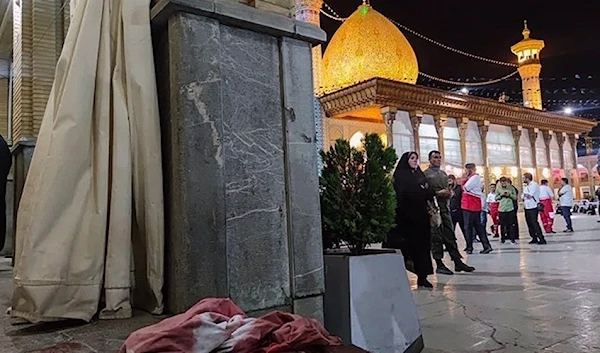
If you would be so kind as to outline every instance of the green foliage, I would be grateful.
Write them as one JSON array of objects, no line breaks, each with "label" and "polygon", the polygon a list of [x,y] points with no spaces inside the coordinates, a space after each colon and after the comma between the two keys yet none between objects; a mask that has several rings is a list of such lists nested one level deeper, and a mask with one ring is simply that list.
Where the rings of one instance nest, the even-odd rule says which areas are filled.
[{"label": "green foliage", "polygon": [[337,248],[344,244],[348,245],[353,254],[361,254],[369,244],[381,242],[385,240],[387,234],[395,224],[395,216],[396,202],[392,174],[397,158],[395,150],[390,147],[384,147],[378,134],[367,134],[363,140],[364,150],[359,150],[350,147],[349,141],[338,139],[328,152],[322,151],[323,168],[320,181],[321,208],[324,245],[325,249]]}]

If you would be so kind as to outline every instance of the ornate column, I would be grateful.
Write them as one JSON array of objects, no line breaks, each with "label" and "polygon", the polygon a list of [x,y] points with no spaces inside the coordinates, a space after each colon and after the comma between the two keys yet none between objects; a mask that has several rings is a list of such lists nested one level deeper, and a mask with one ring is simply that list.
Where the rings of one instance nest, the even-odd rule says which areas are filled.
[{"label": "ornate column", "polygon": [[554,132],[551,130],[546,130],[542,131],[544,141],[546,148],[546,156],[548,163],[549,168],[551,172],[553,168],[551,156],[551,142],[554,135]]},{"label": "ornate column", "polygon": [[457,119],[458,133],[459,131],[460,141],[461,157],[462,167],[464,167],[467,162],[467,156],[466,135],[468,127],[469,120],[470,119],[462,117],[464,118]]},{"label": "ornate column", "polygon": [[512,127],[513,139],[514,139],[516,156],[517,177],[517,185],[522,185],[522,170],[520,152],[520,141],[522,134],[522,126],[515,126],[517,127]]},{"label": "ornate column", "polygon": [[484,121],[478,122],[479,131],[481,139],[481,143],[483,162],[484,176],[484,180],[486,192],[488,191],[490,182],[488,155],[487,144],[487,136],[489,129],[490,121]]},{"label": "ornate column", "polygon": [[[564,157],[564,146],[566,135],[567,134],[563,132],[562,134],[558,134],[556,135],[558,146],[559,144],[559,153],[560,169],[562,169],[565,173],[566,174],[566,169]],[[570,175],[567,175],[565,176],[570,179]]]},{"label": "ornate column", "polygon": [[[593,154],[593,142],[592,138],[588,135],[584,137],[586,153],[586,157]],[[588,179],[590,180],[590,193],[593,193],[595,190],[595,186],[596,182],[594,177],[593,174],[593,169],[594,163],[590,163],[590,166],[588,166],[588,171],[589,175]]]},{"label": "ornate column", "polygon": [[[323,0],[295,0],[295,18],[300,21],[308,22],[320,28],[320,11],[323,4]],[[320,44],[312,48],[313,85],[314,83],[315,94],[318,95],[321,93],[322,59],[322,48]]]},{"label": "ornate column", "polygon": [[592,155],[593,153],[593,142],[592,138],[589,135],[584,137],[586,153],[586,155]]},{"label": "ornate column", "polygon": [[445,156],[444,135],[444,129],[447,123],[447,115],[443,114],[439,114],[439,115],[434,116],[434,119],[436,131],[438,135],[438,148],[442,156]]},{"label": "ornate column", "polygon": [[[577,134],[568,134],[567,137],[568,141],[565,141],[571,145],[572,152],[572,164],[564,167],[567,169],[569,169],[573,176],[572,180],[573,186],[575,189],[575,194],[576,198],[581,198],[581,188],[578,170],[577,167],[577,144],[579,137]],[[592,176],[593,178],[593,173]]]},{"label": "ornate column", "polygon": [[537,151],[536,146],[537,140],[539,133],[539,129],[535,128],[536,129],[528,129],[528,131],[532,152],[532,157],[533,167],[536,172],[536,176],[535,176],[537,180],[541,180],[540,175],[541,177],[541,173],[538,166],[537,155]]},{"label": "ornate column", "polygon": [[383,118],[385,125],[386,125],[387,147],[393,147],[393,123],[395,120],[397,109],[398,108],[387,106],[381,108],[381,114]]},{"label": "ornate column", "polygon": [[415,152],[420,155],[420,149],[419,128],[422,120],[423,114],[423,112],[419,111],[413,111],[409,113],[410,117],[411,125],[413,130],[413,134],[414,142]]}]

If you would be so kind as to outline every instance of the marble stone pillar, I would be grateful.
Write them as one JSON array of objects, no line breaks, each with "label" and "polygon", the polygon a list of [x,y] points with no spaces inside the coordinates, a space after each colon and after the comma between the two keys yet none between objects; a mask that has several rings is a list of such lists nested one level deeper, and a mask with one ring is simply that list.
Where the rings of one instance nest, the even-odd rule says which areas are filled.
[{"label": "marble stone pillar", "polygon": [[442,156],[445,156],[444,135],[444,129],[447,123],[447,115],[443,114],[439,114],[439,115],[434,116],[434,120],[436,131],[438,135],[438,148]]},{"label": "marble stone pillar", "polygon": [[522,174],[522,170],[520,152],[520,141],[522,134],[522,127],[520,126],[515,126],[517,127],[512,127],[513,139],[514,139],[516,156],[517,178],[516,176],[517,181],[517,185],[523,185]]},{"label": "marble stone pillar", "polygon": [[386,126],[386,133],[387,147],[393,147],[393,123],[395,120],[397,109],[398,108],[387,106],[381,108],[381,114],[383,119]]},{"label": "marble stone pillar", "polygon": [[274,308],[322,319],[324,280],[314,118],[311,46],[325,41],[325,32],[312,25],[235,2],[163,0],[151,10],[161,121],[165,183],[166,228],[165,289],[167,311],[180,313],[205,297],[229,297],[248,313],[257,314]]},{"label": "marble stone pillar", "polygon": [[483,160],[484,178],[484,182],[486,193],[489,192],[490,177],[489,168],[488,154],[487,143],[487,136],[489,129],[490,121],[479,121],[478,124],[481,141],[482,156]]},{"label": "marble stone pillar", "polygon": [[462,164],[461,168],[465,166],[467,162],[467,152],[466,135],[468,128],[469,119],[462,117],[464,118],[457,119],[458,133],[459,131],[460,140],[461,160]]},{"label": "marble stone pillar", "polygon": [[[543,177],[540,169],[538,165],[537,156],[537,152],[536,148],[537,140],[539,134],[539,130],[537,129],[528,129],[528,131],[532,152],[532,157],[533,167],[536,172],[536,176],[533,177],[538,179],[538,181],[542,179],[543,179]],[[521,185],[523,184],[518,184]]]},{"label": "marble stone pillar", "polygon": [[419,111],[411,111],[409,113],[411,124],[413,131],[413,135],[415,152],[419,155],[421,161],[423,161],[424,156],[420,156],[420,146],[419,129],[422,120],[423,114],[423,112]]}]

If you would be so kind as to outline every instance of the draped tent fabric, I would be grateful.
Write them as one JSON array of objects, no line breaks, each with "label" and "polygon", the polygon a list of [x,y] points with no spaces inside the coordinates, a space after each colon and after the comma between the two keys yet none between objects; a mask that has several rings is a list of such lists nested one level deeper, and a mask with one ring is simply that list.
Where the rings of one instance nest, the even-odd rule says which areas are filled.
[{"label": "draped tent fabric", "polygon": [[51,321],[68,318],[89,321],[101,309],[100,318],[130,318],[132,304],[155,313],[161,313],[163,309],[164,220],[160,131],[154,67],[149,18],[149,0],[78,0],[62,53],[57,65],[54,85],[50,95],[18,211],[15,274],[11,316],[33,322]]}]

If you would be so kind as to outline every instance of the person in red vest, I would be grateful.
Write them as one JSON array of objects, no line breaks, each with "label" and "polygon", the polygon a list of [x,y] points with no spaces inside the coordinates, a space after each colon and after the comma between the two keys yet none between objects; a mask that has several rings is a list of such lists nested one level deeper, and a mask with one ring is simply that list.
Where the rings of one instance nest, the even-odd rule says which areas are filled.
[{"label": "person in red vest", "polygon": [[476,235],[472,233],[475,230],[483,246],[482,254],[488,254],[493,250],[489,242],[486,231],[481,221],[482,201],[484,197],[483,191],[483,184],[481,178],[476,172],[476,166],[472,163],[465,164],[466,174],[462,186],[463,192],[461,206],[463,212],[467,243],[467,254],[473,254],[473,240]]}]

